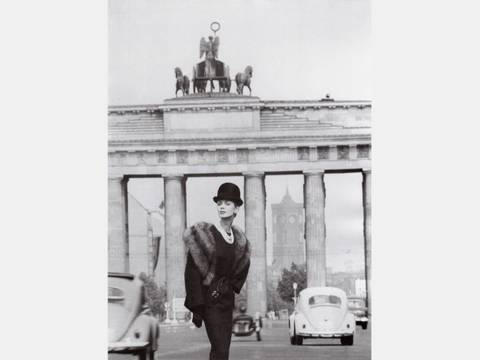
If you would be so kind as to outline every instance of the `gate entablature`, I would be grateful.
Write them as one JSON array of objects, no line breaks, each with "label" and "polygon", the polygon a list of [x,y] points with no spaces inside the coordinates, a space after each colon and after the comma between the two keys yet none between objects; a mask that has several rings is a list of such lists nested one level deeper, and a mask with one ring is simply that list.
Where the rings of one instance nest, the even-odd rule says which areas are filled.
[{"label": "gate entablature", "polygon": [[235,137],[244,139],[263,138],[269,143],[269,138],[283,139],[313,137],[333,137],[340,141],[357,136],[370,137],[371,125],[371,103],[367,101],[348,101],[325,103],[318,101],[264,101],[258,98],[228,94],[212,94],[168,99],[162,105],[136,106],[113,106],[109,108],[109,144],[111,149],[124,145],[130,148],[154,143],[160,146],[176,139],[218,139]]},{"label": "gate entablature", "polygon": [[370,122],[371,104],[367,101],[263,101],[256,97],[216,93],[168,99],[162,104],[143,107],[110,107],[109,112],[109,171],[116,174],[151,175],[166,173],[199,174],[205,171],[209,173],[236,173],[244,171],[308,171],[318,167],[328,170],[347,170],[370,168],[370,158],[371,129]]}]

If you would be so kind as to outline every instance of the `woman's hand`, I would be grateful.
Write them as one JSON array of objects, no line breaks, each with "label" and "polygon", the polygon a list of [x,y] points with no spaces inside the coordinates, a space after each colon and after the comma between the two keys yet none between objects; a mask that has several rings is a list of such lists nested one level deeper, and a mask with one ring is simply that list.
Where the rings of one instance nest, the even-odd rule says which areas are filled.
[{"label": "woman's hand", "polygon": [[194,325],[198,328],[201,328],[202,324],[202,319],[201,315],[197,313],[193,313],[192,321]]}]

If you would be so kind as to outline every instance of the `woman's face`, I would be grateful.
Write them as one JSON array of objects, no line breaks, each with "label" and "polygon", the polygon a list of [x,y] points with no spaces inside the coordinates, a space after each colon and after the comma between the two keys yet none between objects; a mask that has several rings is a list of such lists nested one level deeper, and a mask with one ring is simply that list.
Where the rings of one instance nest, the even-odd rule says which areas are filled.
[{"label": "woman's face", "polygon": [[239,209],[234,202],[227,200],[218,200],[216,204],[217,204],[217,211],[220,218],[221,219],[228,218],[232,217],[238,213]]}]

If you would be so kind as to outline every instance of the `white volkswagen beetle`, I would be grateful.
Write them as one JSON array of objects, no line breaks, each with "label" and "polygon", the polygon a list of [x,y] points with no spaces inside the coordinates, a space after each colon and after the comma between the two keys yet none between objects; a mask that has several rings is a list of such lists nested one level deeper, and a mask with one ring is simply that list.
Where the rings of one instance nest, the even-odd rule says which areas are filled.
[{"label": "white volkswagen beetle", "polygon": [[154,360],[156,351],[158,347],[159,333],[158,321],[145,306],[144,289],[143,282],[133,275],[124,273],[108,273],[108,314],[109,336],[108,353],[134,354],[139,355],[141,360]]},{"label": "white volkswagen beetle", "polygon": [[340,338],[342,345],[353,345],[355,329],[355,320],[354,316],[348,309],[348,304],[347,297],[344,291],[338,288],[330,287],[310,287],[303,290],[299,293],[294,312],[289,318],[289,332],[292,345],[302,345],[305,338]]}]

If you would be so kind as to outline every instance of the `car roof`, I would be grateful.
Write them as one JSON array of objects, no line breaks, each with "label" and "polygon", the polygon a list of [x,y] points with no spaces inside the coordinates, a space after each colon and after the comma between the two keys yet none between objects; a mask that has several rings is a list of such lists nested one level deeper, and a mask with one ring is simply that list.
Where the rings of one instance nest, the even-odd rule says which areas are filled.
[{"label": "car roof", "polygon": [[109,272],[108,275],[108,277],[113,277],[124,278],[128,279],[133,280],[135,276],[133,274],[127,273],[113,272]]},{"label": "car roof", "polygon": [[300,292],[299,296],[303,297],[307,297],[315,295],[319,295],[323,294],[328,295],[335,295],[343,297],[347,297],[346,296],[345,292],[341,289],[334,287],[309,287],[304,289]]}]

